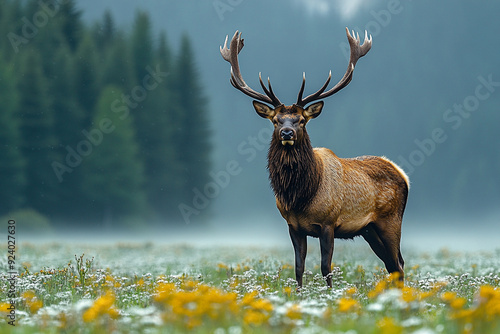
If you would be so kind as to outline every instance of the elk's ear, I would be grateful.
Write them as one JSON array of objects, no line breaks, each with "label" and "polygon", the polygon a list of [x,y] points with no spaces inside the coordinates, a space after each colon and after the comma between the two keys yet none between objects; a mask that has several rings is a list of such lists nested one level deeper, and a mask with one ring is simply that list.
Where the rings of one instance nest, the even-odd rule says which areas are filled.
[{"label": "elk's ear", "polygon": [[267,105],[263,103],[261,103],[257,101],[253,101],[253,105],[258,115],[264,118],[267,118],[271,120],[275,116],[276,112],[276,111]]},{"label": "elk's ear", "polygon": [[315,118],[320,115],[321,112],[324,104],[323,100],[318,102],[313,104],[308,107],[304,110],[304,115],[307,121],[311,119]]}]

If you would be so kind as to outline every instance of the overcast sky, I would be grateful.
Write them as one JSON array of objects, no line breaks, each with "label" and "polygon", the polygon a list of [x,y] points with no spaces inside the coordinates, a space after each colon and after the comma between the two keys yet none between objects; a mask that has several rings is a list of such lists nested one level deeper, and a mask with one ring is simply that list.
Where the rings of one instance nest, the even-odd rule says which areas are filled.
[{"label": "overcast sky", "polygon": [[340,14],[344,19],[348,19],[354,16],[359,10],[365,6],[367,6],[371,3],[372,4],[377,1],[363,0],[295,0],[300,3],[301,3],[306,7],[307,11],[311,14],[327,15],[334,10]]}]

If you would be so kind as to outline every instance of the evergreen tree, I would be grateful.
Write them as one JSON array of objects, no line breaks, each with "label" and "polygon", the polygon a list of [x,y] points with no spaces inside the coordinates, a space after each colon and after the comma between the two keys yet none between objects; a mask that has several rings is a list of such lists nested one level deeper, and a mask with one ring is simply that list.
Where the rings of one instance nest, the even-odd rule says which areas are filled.
[{"label": "evergreen tree", "polygon": [[46,0],[42,1],[34,0],[29,0],[26,5],[25,14],[20,20],[22,25],[20,37],[24,39],[25,46],[21,48],[24,48],[37,51],[40,56],[45,77],[50,80],[51,75],[50,71],[53,66],[54,56],[60,46],[67,47],[62,28],[65,14],[61,9],[62,5],[60,5],[58,0]]},{"label": "evergreen tree", "polygon": [[96,40],[98,46],[103,49],[107,47],[113,43],[116,33],[116,29],[114,21],[110,11],[106,10],[103,17],[102,23],[100,24]]},{"label": "evergreen tree", "polygon": [[108,51],[105,58],[103,67],[99,81],[99,86],[104,87],[107,85],[114,85],[119,87],[125,92],[129,92],[133,86],[131,83],[133,78],[130,58],[128,52],[126,41],[122,36],[117,36],[113,41],[111,45],[108,46]]},{"label": "evergreen tree", "polygon": [[[172,60],[172,53],[169,46],[165,32],[161,31],[159,38],[159,43],[157,51],[157,60],[160,65],[160,68],[166,70],[164,71],[169,71],[171,70]],[[168,80],[166,81],[170,82],[173,80]]]},{"label": "evergreen tree", "polygon": [[120,100],[121,92],[117,87],[109,86],[104,88],[100,96],[93,119],[94,126],[89,130],[89,137],[93,138],[92,152],[85,159],[82,166],[84,170],[84,185],[87,197],[92,203],[92,210],[95,214],[97,221],[103,222],[104,226],[109,227],[118,219],[141,212],[145,206],[143,187],[144,177],[142,163],[138,157],[138,147],[136,143],[132,120],[124,104],[119,106],[115,105],[115,101]]},{"label": "evergreen tree", "polygon": [[208,112],[207,100],[203,94],[195,66],[193,54],[188,36],[184,35],[181,42],[181,46],[179,54],[175,64],[174,80],[176,97],[180,103],[180,109],[177,114],[178,118],[177,132],[174,136],[177,141],[176,145],[178,154],[177,158],[181,166],[182,172],[180,176],[183,183],[183,187],[184,193],[180,196],[179,200],[185,203],[192,203],[193,188],[203,189],[208,180],[208,173],[211,167],[210,156],[211,152],[210,133],[210,123]]},{"label": "evergreen tree", "polygon": [[165,35],[162,35],[159,48],[156,54],[154,53],[149,18],[146,13],[138,12],[136,17],[131,39],[131,52],[133,63],[134,82],[138,85],[132,89],[132,96],[135,89],[144,93],[144,98],[136,99],[134,107],[130,112],[133,113],[138,142],[140,149],[140,157],[144,164],[146,178],[145,187],[149,204],[155,209],[156,213],[164,217],[171,215],[175,211],[173,203],[179,189],[176,171],[179,169],[174,150],[173,127],[176,121],[170,112],[172,105],[172,94],[168,86],[169,76],[163,76],[157,81],[149,80],[147,87],[143,84],[145,78],[152,78],[151,72],[159,70],[163,73],[168,73],[171,58]]},{"label": "evergreen tree", "polygon": [[[84,135],[85,126],[84,125],[84,114],[77,101],[71,79],[72,73],[70,51],[67,47],[62,47],[57,50],[49,87],[52,95],[52,108],[54,115],[54,134],[57,142],[56,147],[61,164],[67,165],[66,159],[68,155],[78,149],[78,144],[83,140],[87,139]],[[56,169],[61,165],[53,166],[59,182],[58,188],[59,202],[59,214],[65,218],[70,218],[76,214],[80,217],[86,209],[82,205],[82,169],[78,166],[69,167],[71,171],[63,169]]]},{"label": "evergreen tree", "polygon": [[79,45],[82,40],[83,24],[81,20],[81,11],[77,9],[76,0],[67,0],[60,2],[59,13],[58,11],[57,17],[61,22],[61,32],[67,44],[72,52],[74,52],[78,49]]},{"label": "evergreen tree", "polygon": [[152,66],[153,56],[153,46],[151,30],[151,24],[147,13],[138,11],[136,16],[132,32],[131,43],[131,47],[135,84],[141,84],[144,78],[148,74],[146,66]]},{"label": "evergreen tree", "polygon": [[18,73],[19,80],[17,89],[19,93],[19,116],[21,120],[21,132],[22,138],[21,149],[26,161],[26,171],[27,185],[25,195],[27,204],[42,213],[51,213],[57,206],[56,186],[57,182],[56,176],[53,171],[51,165],[57,158],[55,151],[55,139],[53,133],[54,120],[46,89],[47,85],[42,73],[41,62],[37,53],[30,50],[25,50],[22,55]]},{"label": "evergreen tree", "polygon": [[[68,220],[110,217],[120,218],[147,210],[162,218],[178,216],[178,203],[192,200],[192,187],[204,187],[209,166],[208,120],[206,102],[200,89],[188,40],[184,38],[179,57],[174,60],[164,32],[160,34],[157,48],[154,43],[149,15],[138,11],[131,33],[117,29],[110,12],[106,12],[100,24],[90,28],[83,23],[75,0],[62,1],[54,0],[0,1],[0,33],[8,37],[0,41],[0,94],[4,103],[4,111],[0,116],[1,123],[10,125],[0,130],[0,142],[4,148],[0,153],[0,199],[2,212],[22,207],[30,207],[53,218]],[[33,16],[41,18],[40,9],[48,19],[42,26],[33,25]],[[13,33],[18,39],[12,40]]]},{"label": "evergreen tree", "polygon": [[89,34],[87,34],[81,43],[75,55],[73,65],[74,69],[73,76],[76,96],[79,104],[86,116],[84,123],[85,127],[90,127],[90,122],[96,101],[99,94],[99,88],[97,85],[97,73],[99,73],[98,62],[97,62],[95,45]]},{"label": "evergreen tree", "polygon": [[156,54],[156,61],[159,65],[160,69],[168,73],[163,84],[159,88],[153,92],[151,101],[157,104],[156,110],[158,114],[156,147],[151,147],[149,151],[150,157],[146,158],[148,171],[148,181],[147,188],[149,202],[158,214],[167,219],[178,219],[178,204],[184,191],[183,187],[184,183],[179,176],[182,175],[182,166],[179,160],[180,152],[178,145],[178,129],[180,126],[180,114],[181,110],[178,97],[178,92],[175,91],[174,84],[175,77],[172,73],[173,57],[167,39],[166,35],[163,31],[160,35],[158,48]]},{"label": "evergreen tree", "polygon": [[9,2],[4,2],[4,9],[2,13],[2,20],[0,23],[5,33],[1,35],[8,38],[0,38],[0,46],[4,46],[1,49],[6,59],[11,60],[25,47],[28,40],[22,36],[21,27],[23,23],[21,19],[24,15],[22,3],[19,1],[13,1]]},{"label": "evergreen tree", "polygon": [[20,150],[20,143],[19,120],[16,114],[18,102],[17,93],[15,85],[15,78],[12,72],[6,68],[4,62],[0,60],[0,101],[2,101],[2,110],[0,113],[0,144],[0,204],[0,216],[18,208],[24,203],[24,194],[26,182],[24,171],[25,163],[23,156]]},{"label": "evergreen tree", "polygon": [[[149,203],[160,217],[171,217],[178,211],[175,204],[181,185],[178,177],[180,168],[176,154],[176,142],[174,135],[178,121],[174,111],[178,110],[170,84],[172,77],[170,73],[171,54],[167,43],[165,34],[162,34],[157,52],[147,56],[154,60],[149,67],[167,74],[151,86],[146,99],[133,110],[140,148],[140,156],[144,164],[146,178],[145,187]],[[151,75],[147,71],[145,76]],[[141,67],[146,68],[147,64]]]},{"label": "evergreen tree", "polygon": [[144,110],[147,110],[151,118],[147,140],[142,142],[144,146],[140,149],[140,158],[144,163],[146,179],[145,188],[149,203],[158,215],[165,218],[172,218],[177,212],[176,204],[178,195],[181,190],[181,184],[179,179],[180,167],[176,154],[176,148],[177,142],[174,136],[174,128],[177,123],[172,112],[173,105],[170,98],[171,94],[163,86],[151,92],[147,100],[144,101]]},{"label": "evergreen tree", "polygon": [[10,8],[9,3],[5,2],[6,1],[1,1],[0,4],[0,36],[7,36],[7,38],[4,38],[0,39],[0,50],[4,50],[0,56],[5,57],[5,51],[6,49],[11,48],[8,37],[9,30],[8,32],[10,20],[9,14]]}]

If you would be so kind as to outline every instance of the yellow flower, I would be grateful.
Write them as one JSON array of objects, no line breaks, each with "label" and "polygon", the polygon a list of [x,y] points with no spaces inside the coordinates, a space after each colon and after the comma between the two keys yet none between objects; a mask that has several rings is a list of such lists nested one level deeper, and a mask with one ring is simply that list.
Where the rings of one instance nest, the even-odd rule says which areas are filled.
[{"label": "yellow flower", "polygon": [[22,298],[26,300],[29,299],[34,299],[36,296],[34,292],[32,291],[26,291],[22,293]]},{"label": "yellow flower", "polygon": [[387,285],[386,281],[382,280],[378,282],[373,290],[368,292],[368,297],[372,299],[376,297],[387,289]]},{"label": "yellow flower", "polygon": [[0,303],[0,313],[4,313],[8,314],[11,311],[8,309],[12,307],[10,303]]},{"label": "yellow flower", "polygon": [[245,308],[243,319],[244,323],[248,325],[252,325],[259,326],[268,321],[270,317],[273,310],[272,304],[269,300],[263,299],[256,299],[258,292],[253,290],[251,293],[247,293],[240,302],[240,305]]},{"label": "yellow flower", "polygon": [[209,309],[208,313],[209,317],[215,320],[221,319],[229,313],[237,314],[239,310],[237,303],[237,294],[232,292],[226,293],[221,290],[214,288],[210,289],[205,298],[206,301],[209,305]]},{"label": "yellow flower", "polygon": [[292,290],[292,288],[290,287],[285,287],[284,289],[283,287],[283,292],[289,297],[290,297]]},{"label": "yellow flower", "polygon": [[351,287],[345,291],[346,293],[347,294],[351,296],[357,293],[357,289],[354,285],[353,287]]},{"label": "yellow flower", "polygon": [[100,296],[89,309],[86,310],[82,316],[83,320],[86,322],[90,322],[95,320],[99,317],[105,315],[109,316],[112,319],[116,319],[119,315],[118,310],[114,306],[115,298],[114,293],[108,290],[105,295]]},{"label": "yellow flower", "polygon": [[287,317],[292,320],[296,320],[301,319],[302,315],[300,305],[296,304],[294,304],[288,308],[285,314],[286,316]]},{"label": "yellow flower", "polygon": [[185,280],[182,284],[182,289],[191,291],[194,290],[195,290],[200,287],[198,287],[198,282],[190,280],[186,281]]},{"label": "yellow flower", "polygon": [[446,303],[454,310],[457,311],[451,316],[454,318],[462,318],[467,317],[471,315],[471,313],[465,310],[461,311],[464,307],[466,303],[466,299],[462,297],[458,297],[456,293],[448,291],[441,294],[441,299]]},{"label": "yellow flower", "polygon": [[448,291],[441,294],[441,299],[445,302],[449,303],[455,299],[456,298],[456,294],[457,293]]},{"label": "yellow flower", "polygon": [[500,298],[500,291],[489,285],[484,285],[480,287],[479,292],[479,297],[489,300],[490,299],[496,298]]},{"label": "yellow flower", "polygon": [[228,267],[227,265],[222,263],[219,263],[217,264],[218,270],[221,269],[226,269],[227,271]]},{"label": "yellow flower", "polygon": [[402,290],[402,300],[408,303],[413,301],[420,297],[420,294],[418,290],[414,288],[408,287],[403,287]]},{"label": "yellow flower", "polygon": [[246,325],[259,326],[267,322],[271,316],[273,309],[272,303],[266,299],[258,298],[258,291],[245,294],[239,301],[237,292],[227,292],[219,288],[213,287],[206,284],[186,279],[178,289],[174,283],[168,283],[160,282],[157,286],[153,301],[160,304],[163,310],[162,319],[167,323],[177,323],[189,329],[205,325],[208,322],[226,322],[233,317],[242,320]]},{"label": "yellow flower", "polygon": [[465,310],[459,310],[450,314],[450,317],[453,319],[463,319],[467,321],[467,322],[471,322],[473,318],[476,314],[476,311],[473,309],[467,309]]},{"label": "yellow flower", "polygon": [[251,310],[247,310],[243,318],[243,322],[247,325],[251,325],[260,326],[268,321],[270,315],[265,314],[261,312],[250,309]]},{"label": "yellow flower", "polygon": [[404,287],[404,282],[400,280],[401,274],[398,272],[392,272],[394,273],[390,273],[388,278],[388,282],[390,285],[400,289]]},{"label": "yellow flower", "polygon": [[[107,276],[106,274],[105,283],[106,281],[106,286],[111,287],[113,287],[115,285],[115,281],[114,277],[108,274]],[[77,278],[75,275],[75,279]]]},{"label": "yellow flower", "polygon": [[437,283],[437,284],[433,286],[431,290],[427,291],[419,291],[418,298],[421,301],[434,296],[447,284],[441,283]]},{"label": "yellow flower", "polygon": [[238,288],[237,287],[240,283],[240,278],[239,280],[238,276],[233,276],[233,280],[230,285],[230,288],[234,290],[234,289]]},{"label": "yellow flower", "polygon": [[240,303],[244,306],[246,305],[250,305],[255,299],[258,294],[258,292],[256,291],[252,291],[252,292],[245,294]]},{"label": "yellow flower", "polygon": [[34,292],[32,291],[27,291],[23,292],[22,297],[24,300],[29,310],[32,314],[35,314],[43,305],[42,301],[38,300]]},{"label": "yellow flower", "polygon": [[479,310],[486,315],[486,320],[490,321],[500,316],[500,289],[493,287],[489,285],[484,285],[480,287],[478,295],[479,295],[478,302],[479,300],[478,310]]},{"label": "yellow flower", "polygon": [[264,299],[260,299],[253,302],[252,301],[251,307],[257,310],[258,310],[266,312],[271,312],[273,309],[272,303],[268,300]]},{"label": "yellow flower", "polygon": [[203,314],[203,303],[200,303],[200,297],[198,293],[190,291],[179,291],[175,296],[170,302],[172,308],[172,312],[177,315],[181,316],[192,317],[198,316]]},{"label": "yellow flower", "polygon": [[156,288],[156,293],[153,298],[154,301],[161,303],[166,303],[172,297],[176,290],[176,287],[174,283],[159,283],[157,289]]},{"label": "yellow flower", "polygon": [[457,310],[461,309],[465,306],[466,302],[466,299],[462,297],[458,297],[456,298],[450,302],[450,306],[454,309]]},{"label": "yellow flower", "polygon": [[383,318],[377,322],[377,326],[381,331],[382,333],[387,334],[399,334],[403,332],[403,327],[397,324],[392,318],[388,317]]},{"label": "yellow flower", "polygon": [[35,299],[28,304],[30,312],[33,314],[35,314],[43,305],[42,301]]},{"label": "yellow flower", "polygon": [[341,312],[347,313],[349,312],[358,310],[360,306],[359,302],[351,298],[340,298],[338,301],[338,311]]}]

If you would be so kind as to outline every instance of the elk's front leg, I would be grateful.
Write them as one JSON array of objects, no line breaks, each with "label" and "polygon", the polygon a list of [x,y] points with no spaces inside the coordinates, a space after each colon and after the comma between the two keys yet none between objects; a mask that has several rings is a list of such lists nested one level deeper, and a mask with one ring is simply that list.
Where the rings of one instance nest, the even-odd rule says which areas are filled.
[{"label": "elk's front leg", "polygon": [[298,288],[299,290],[302,286],[302,281],[305,265],[305,261],[307,249],[307,240],[305,234],[295,230],[290,224],[289,226],[289,232],[290,236],[295,252],[295,271]]},{"label": "elk's front leg", "polygon": [[334,246],[334,230],[332,226],[327,226],[323,228],[322,233],[320,237],[321,259],[321,270],[322,274],[326,279],[327,284],[331,289],[332,285],[332,278],[330,274],[331,272],[331,263],[333,254]]}]

